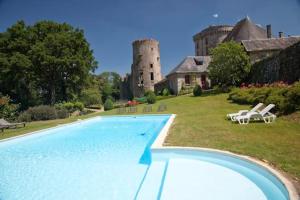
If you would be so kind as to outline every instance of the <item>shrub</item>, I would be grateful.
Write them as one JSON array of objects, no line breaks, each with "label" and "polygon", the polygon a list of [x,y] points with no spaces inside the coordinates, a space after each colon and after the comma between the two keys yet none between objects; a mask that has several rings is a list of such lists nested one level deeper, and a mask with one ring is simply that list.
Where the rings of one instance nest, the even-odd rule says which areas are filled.
[{"label": "shrub", "polygon": [[82,111],[84,108],[84,104],[81,102],[75,102],[73,105],[73,109],[76,110]]},{"label": "shrub", "polygon": [[147,94],[146,99],[147,97],[147,103],[150,104],[154,104],[156,101],[156,96],[154,92],[152,91],[148,91]]},{"label": "shrub", "polygon": [[68,118],[70,114],[68,110],[64,108],[63,109],[57,110],[57,118],[61,119]]},{"label": "shrub", "polygon": [[193,90],[193,95],[196,96],[201,96],[202,92],[202,89],[200,85],[196,85]]},{"label": "shrub", "polygon": [[288,86],[284,84],[276,84],[266,85],[262,87],[260,85],[258,88],[252,85],[247,87],[243,87],[242,89],[234,89],[229,95],[229,99],[237,103],[246,104],[250,104],[254,105],[260,102],[267,104],[275,104],[275,110],[279,112],[279,114],[286,114],[291,113],[300,108],[300,82],[297,82],[291,86]]},{"label": "shrub", "polygon": [[83,91],[80,97],[80,101],[86,106],[97,105],[102,103],[101,96],[99,91],[96,87],[95,89],[93,88],[89,88],[91,89],[87,89]]},{"label": "shrub", "polygon": [[298,82],[296,82],[289,90],[286,95],[290,102],[290,103],[294,104],[297,109],[300,109],[300,81]]},{"label": "shrub", "polygon": [[73,112],[74,110],[74,104],[71,102],[66,102],[62,104],[62,107],[66,109],[70,112]]},{"label": "shrub", "polygon": [[25,111],[26,112],[22,112],[18,117],[18,121],[21,122],[31,122],[32,121],[31,114]]},{"label": "shrub", "polygon": [[58,110],[65,109],[69,112],[71,113],[77,110],[82,111],[84,108],[84,104],[81,102],[63,102],[65,103],[61,103],[55,104],[55,108]]},{"label": "shrub", "polygon": [[17,115],[18,115],[18,111],[19,105],[17,104],[12,104],[9,96],[1,96],[0,94],[0,118],[3,118],[12,120],[16,119]]},{"label": "shrub", "polygon": [[109,98],[107,98],[104,104],[104,109],[105,111],[113,109],[114,105],[112,100]]},{"label": "shrub", "polygon": [[47,120],[56,119],[57,117],[57,113],[55,108],[47,105],[41,105],[39,106],[31,107],[26,111],[30,116],[31,114],[31,119],[34,121],[43,120]]},{"label": "shrub", "polygon": [[170,93],[169,89],[166,88],[162,90],[162,96],[169,96],[170,94]]}]

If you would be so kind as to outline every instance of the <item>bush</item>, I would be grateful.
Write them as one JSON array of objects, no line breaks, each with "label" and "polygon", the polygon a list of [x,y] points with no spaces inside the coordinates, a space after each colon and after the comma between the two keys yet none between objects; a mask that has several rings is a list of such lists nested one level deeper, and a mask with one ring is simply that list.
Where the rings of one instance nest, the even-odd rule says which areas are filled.
[{"label": "bush", "polygon": [[113,109],[114,105],[112,100],[109,98],[107,98],[104,104],[104,109],[105,111]]},{"label": "bush", "polygon": [[58,110],[65,109],[69,112],[71,113],[77,110],[82,111],[84,108],[84,104],[81,102],[63,102],[65,103],[61,103],[55,104],[55,108]]},{"label": "bush", "polygon": [[202,93],[202,89],[200,85],[196,85],[193,90],[194,97],[195,96],[201,96]]},{"label": "bush", "polygon": [[66,109],[70,112],[76,111],[74,109],[74,104],[71,102],[66,102],[62,104],[62,107]]},{"label": "bush", "polygon": [[20,122],[31,122],[32,121],[31,114],[27,112],[23,112],[19,115],[18,120]]},{"label": "bush", "polygon": [[166,88],[162,90],[162,96],[169,96],[170,95],[170,91]]},{"label": "bush", "polygon": [[93,88],[89,88],[91,89],[84,90],[81,95],[80,97],[80,101],[86,106],[97,105],[102,103],[101,96],[99,91],[96,87],[95,89]]},{"label": "bush", "polygon": [[73,105],[73,109],[76,110],[82,111],[84,108],[84,104],[81,102],[75,102]]},{"label": "bush", "polygon": [[0,118],[3,118],[11,120],[15,120],[18,114],[18,110],[19,106],[18,104],[12,104],[9,96],[1,96],[0,94]]},{"label": "bush", "polygon": [[279,112],[279,114],[287,114],[291,113],[300,108],[300,82],[297,82],[291,86],[287,86],[279,85],[275,84],[267,86],[257,88],[252,86],[247,88],[238,89],[234,89],[229,95],[229,99],[236,103],[256,105],[257,103],[261,102],[267,105],[272,103],[276,105],[275,110]]},{"label": "bush", "polygon": [[154,104],[156,101],[156,96],[154,92],[152,91],[147,91],[147,97],[146,95],[147,101],[147,103],[150,104]]},{"label": "bush", "polygon": [[294,86],[290,88],[286,95],[290,102],[291,103],[295,105],[296,109],[300,109],[300,81],[298,82],[297,82],[293,85]]},{"label": "bush", "polygon": [[43,120],[47,120],[56,119],[57,117],[57,113],[55,108],[47,105],[39,105],[41,106],[30,107],[26,112],[30,115],[32,120],[34,121]]},{"label": "bush", "polygon": [[68,118],[70,114],[67,109],[63,109],[65,108],[58,110],[57,111],[57,118],[61,119]]}]

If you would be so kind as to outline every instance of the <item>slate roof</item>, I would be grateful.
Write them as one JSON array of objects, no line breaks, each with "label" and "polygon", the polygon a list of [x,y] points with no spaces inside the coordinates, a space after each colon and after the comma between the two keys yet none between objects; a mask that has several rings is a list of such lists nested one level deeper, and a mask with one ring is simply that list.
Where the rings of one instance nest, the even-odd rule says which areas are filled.
[{"label": "slate roof", "polygon": [[293,36],[289,37],[279,38],[275,38],[256,40],[244,40],[241,42],[245,48],[247,52],[259,51],[268,50],[281,50],[286,48],[300,41],[300,36]]},{"label": "slate roof", "polygon": [[263,39],[267,39],[267,31],[263,28],[253,23],[252,22],[249,17],[246,17],[238,22],[224,40],[225,42],[228,41],[233,40],[239,42],[243,40],[252,40]]},{"label": "slate roof", "polygon": [[175,73],[179,73],[196,72],[206,72],[207,70],[207,68],[211,59],[211,57],[209,56],[187,56],[184,60],[167,75],[168,76]]}]

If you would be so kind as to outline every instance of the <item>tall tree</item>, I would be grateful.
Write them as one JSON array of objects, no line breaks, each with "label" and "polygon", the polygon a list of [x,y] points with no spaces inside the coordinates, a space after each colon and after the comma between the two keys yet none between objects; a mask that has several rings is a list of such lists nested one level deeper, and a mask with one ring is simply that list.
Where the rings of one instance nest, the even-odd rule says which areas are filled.
[{"label": "tall tree", "polygon": [[221,86],[237,86],[246,79],[250,71],[251,66],[249,57],[246,53],[243,48],[240,44],[233,41],[229,41],[231,42],[222,43],[215,48],[211,52],[212,60],[209,65],[208,70],[209,68],[209,75],[214,84],[217,84]]},{"label": "tall tree", "polygon": [[1,69],[0,76],[0,92],[7,94],[13,98],[16,102],[20,102],[25,107],[40,103],[53,104],[60,101],[67,101],[72,100],[78,96],[87,83],[91,72],[95,70],[97,64],[93,56],[93,52],[85,38],[82,30],[76,29],[65,23],[62,24],[50,21],[42,21],[37,23],[32,26],[26,26],[23,21],[19,21],[5,32],[0,34],[0,65]]},{"label": "tall tree", "polygon": [[121,77],[118,73],[114,72],[103,72],[98,76],[100,84],[100,90],[102,94],[102,101],[105,102],[108,97],[112,97],[115,101],[116,100],[120,99],[120,91]]}]

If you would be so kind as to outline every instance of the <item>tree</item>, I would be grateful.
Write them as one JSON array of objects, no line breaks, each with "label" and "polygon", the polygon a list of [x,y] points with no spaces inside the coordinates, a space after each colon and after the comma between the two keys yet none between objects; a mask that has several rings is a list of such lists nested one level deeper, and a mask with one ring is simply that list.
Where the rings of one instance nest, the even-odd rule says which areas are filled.
[{"label": "tree", "polygon": [[32,27],[32,31],[37,35],[37,42],[32,47],[30,54],[32,60],[34,73],[39,74],[37,81],[45,93],[45,97],[49,100],[47,103],[53,104],[58,101],[67,101],[76,99],[86,84],[90,72],[95,70],[97,64],[94,59],[92,50],[90,50],[89,45],[85,38],[82,30],[76,29],[65,23],[61,24],[49,21],[43,21],[36,24]]},{"label": "tree", "polygon": [[241,84],[247,77],[250,71],[251,66],[249,57],[246,53],[243,48],[240,44],[233,41],[229,41],[231,42],[222,43],[215,48],[211,50],[212,61],[210,63],[208,67],[209,71],[209,76],[214,83],[220,86],[237,86]]},{"label": "tree", "polygon": [[148,104],[154,104],[156,101],[156,96],[154,92],[150,90],[148,91],[146,91],[145,94],[147,101]]},{"label": "tree", "polygon": [[76,99],[88,82],[89,77],[92,75],[89,73],[94,71],[97,65],[92,52],[82,30],[76,29],[65,23],[62,24],[50,21],[44,21],[38,22],[32,26],[26,26],[25,21],[19,21],[3,33],[0,33],[0,92],[9,95],[14,102],[21,103],[21,107],[25,109],[30,106],[41,104],[52,104],[62,101],[68,101]]},{"label": "tree", "polygon": [[115,101],[116,100],[120,99],[120,91],[121,77],[118,73],[114,72],[103,72],[98,76],[100,84],[100,91],[102,95],[102,102],[105,102],[108,97],[112,97]]}]

